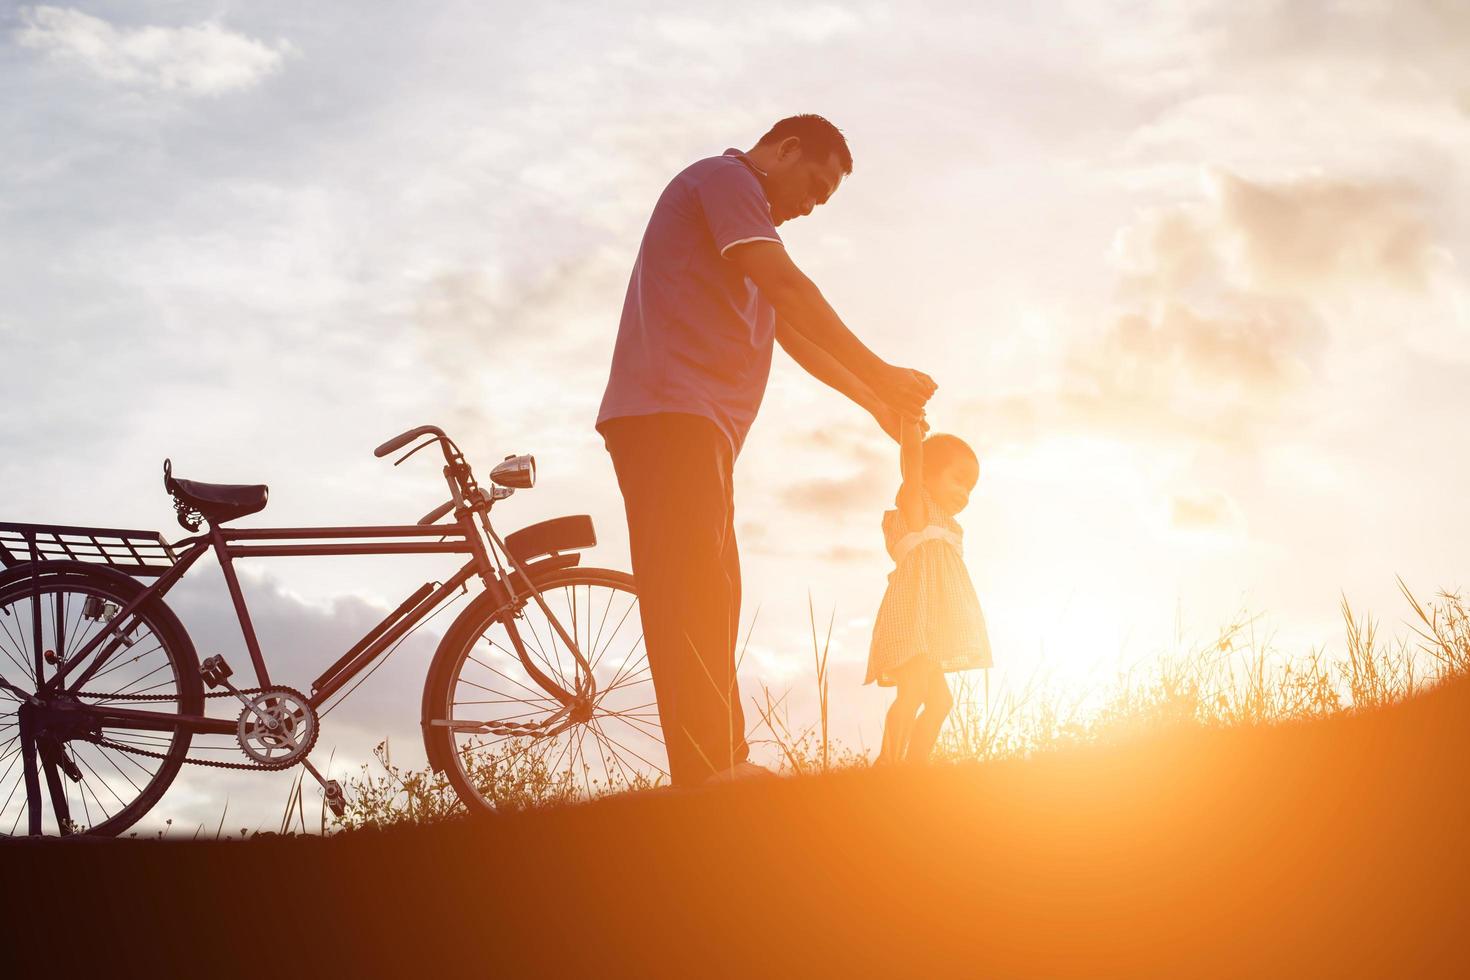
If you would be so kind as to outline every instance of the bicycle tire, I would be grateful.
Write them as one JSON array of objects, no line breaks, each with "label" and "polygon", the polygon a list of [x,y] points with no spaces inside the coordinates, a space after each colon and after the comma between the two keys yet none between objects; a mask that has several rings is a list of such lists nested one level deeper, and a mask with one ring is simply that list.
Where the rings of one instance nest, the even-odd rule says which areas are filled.
[{"label": "bicycle tire", "polygon": [[[141,787],[136,773],[148,768],[127,757],[134,769],[122,769],[123,753],[105,749],[83,738],[58,743],[71,753],[72,765],[80,770],[90,764],[80,747],[91,744],[96,752],[118,752],[117,758],[101,755],[91,761],[113,763],[136,793],[130,800],[124,798],[123,780],[96,768],[74,783],[88,822],[81,824],[78,812],[71,812],[72,828],[63,828],[49,798],[49,788],[45,779],[37,782],[43,809],[51,807],[50,827],[43,820],[42,835],[81,833],[90,836],[113,837],[129,829],[155,805],[177,776],[192,742],[192,732],[176,729],[164,748],[160,734],[158,747],[164,756]],[[145,586],[120,573],[110,573],[69,562],[48,562],[38,566],[20,566],[0,575],[0,612],[32,606],[31,599],[39,593],[55,604],[57,596],[71,596],[73,601],[92,596],[121,608],[133,600]],[[165,665],[169,667],[177,696],[173,702],[178,714],[203,714],[203,690],[194,646],[181,622],[161,599],[152,599],[137,610],[142,623],[127,632],[137,637],[141,626],[157,641]],[[8,680],[15,682],[16,667],[31,664],[32,633],[17,622],[7,622],[11,629],[4,639],[9,647],[20,643],[18,664],[3,660]],[[18,785],[23,795],[16,820],[8,819],[15,799],[0,805],[0,836],[18,836],[21,823],[29,830],[29,791],[23,778]],[[95,683],[104,673],[100,672],[85,686],[93,704],[119,691],[97,689],[122,685],[128,674],[111,682]],[[0,745],[14,736],[16,752],[20,747],[17,716],[11,713],[0,719]],[[87,799],[88,778],[100,781],[91,790],[96,807],[106,812],[102,820],[93,820]],[[62,622],[81,621],[82,613],[74,613],[62,602]],[[12,790],[10,775],[0,775],[0,801]],[[34,693],[37,685],[33,670],[18,684]],[[99,792],[105,785],[119,805],[114,813],[107,805],[107,798]],[[103,730],[104,734],[134,731],[113,726]],[[132,662],[143,661],[143,656],[133,656]],[[16,700],[8,691],[3,696]],[[58,772],[60,779],[73,782]]]},{"label": "bicycle tire", "polygon": [[[550,802],[566,802],[667,781],[666,764],[632,575],[608,569],[575,567],[534,573],[531,580],[558,618],[571,619],[570,630],[603,685],[594,698],[591,715],[554,738],[565,739],[565,749],[545,736],[522,738],[519,746],[504,748],[516,736],[496,736],[500,741],[471,747],[474,752],[501,748],[492,768],[470,757],[462,734],[438,721],[484,720],[497,709],[489,704],[467,704],[455,696],[465,686],[467,664],[482,675],[468,685],[483,690],[494,685],[479,683],[495,673],[510,694],[524,689],[521,702],[504,706],[501,720],[533,725],[562,707],[547,692],[533,689],[528,678],[514,674],[516,661],[506,643],[486,640],[494,630],[519,629],[526,644],[543,653],[557,641],[534,618],[542,614],[532,600],[494,605],[488,602],[468,607],[448,631],[436,655],[425,690],[425,734],[430,760],[439,760],[451,785],[469,812],[491,812]],[[623,653],[612,652],[630,626],[638,639]],[[568,658],[547,656],[538,665],[550,675]],[[589,769],[574,770],[579,755]],[[479,647],[485,659],[470,656]],[[556,680],[569,680],[565,671]],[[567,618],[557,611],[572,610]]]}]

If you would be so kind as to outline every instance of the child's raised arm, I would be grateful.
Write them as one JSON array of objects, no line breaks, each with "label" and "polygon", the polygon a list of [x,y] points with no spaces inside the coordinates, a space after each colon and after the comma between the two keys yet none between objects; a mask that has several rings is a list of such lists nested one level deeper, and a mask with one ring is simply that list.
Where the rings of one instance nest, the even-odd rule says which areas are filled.
[{"label": "child's raised arm", "polygon": [[921,528],[927,519],[922,498],[923,474],[923,433],[921,419],[917,417],[906,417],[901,420],[900,454],[902,481],[897,497],[897,506],[907,526],[911,528]]}]

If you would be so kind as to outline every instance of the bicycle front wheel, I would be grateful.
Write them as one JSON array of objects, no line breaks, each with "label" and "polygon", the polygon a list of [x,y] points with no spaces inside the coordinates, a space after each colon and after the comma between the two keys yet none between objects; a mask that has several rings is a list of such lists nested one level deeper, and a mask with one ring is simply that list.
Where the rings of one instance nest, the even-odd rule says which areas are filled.
[{"label": "bicycle front wheel", "polygon": [[[528,597],[455,625],[440,650],[435,689],[430,691],[430,734],[458,795],[471,811],[498,810],[590,798],[609,793],[652,786],[667,780],[667,763],[633,578],[625,573],[593,567],[547,571],[532,578],[547,608]],[[580,657],[567,646],[567,638],[576,644]]]}]

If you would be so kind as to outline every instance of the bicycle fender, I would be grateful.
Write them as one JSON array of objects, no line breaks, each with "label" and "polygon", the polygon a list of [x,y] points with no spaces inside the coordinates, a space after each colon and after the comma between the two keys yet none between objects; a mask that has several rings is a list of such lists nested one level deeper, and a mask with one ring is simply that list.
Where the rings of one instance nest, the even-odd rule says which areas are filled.
[{"label": "bicycle fender", "polygon": [[[35,576],[43,578],[62,575],[83,576],[105,581],[116,587],[119,593],[132,597],[149,588],[131,575],[108,566],[95,563],[71,560],[48,560],[21,563],[0,572],[0,592],[19,582],[30,580]],[[159,594],[147,603],[159,617],[159,625],[171,631],[178,644],[179,665],[185,674],[183,684],[191,688],[200,684],[197,652],[189,632]]]},{"label": "bicycle fender", "polygon": [[123,589],[135,593],[147,588],[133,577],[119,570],[97,563],[63,559],[59,560],[30,561],[11,566],[0,573],[0,590],[17,581],[27,580],[35,576],[44,577],[61,574],[80,574],[108,580]]}]

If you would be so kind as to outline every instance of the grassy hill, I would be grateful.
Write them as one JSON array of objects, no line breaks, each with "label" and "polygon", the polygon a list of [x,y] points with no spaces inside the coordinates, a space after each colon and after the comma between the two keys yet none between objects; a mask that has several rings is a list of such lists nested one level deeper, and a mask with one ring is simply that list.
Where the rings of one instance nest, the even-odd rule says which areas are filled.
[{"label": "grassy hill", "polygon": [[1459,679],[1390,707],[1293,724],[1216,730],[1186,727],[1115,744],[1072,748],[1019,760],[902,771],[857,770],[682,794],[644,794],[476,821],[320,838],[256,838],[247,842],[85,841],[5,844],[5,946],[20,956],[149,976],[207,976],[238,972],[295,974],[309,966],[373,976],[1084,976],[1449,975],[1463,970],[1470,908],[1470,773],[1470,682]]}]

